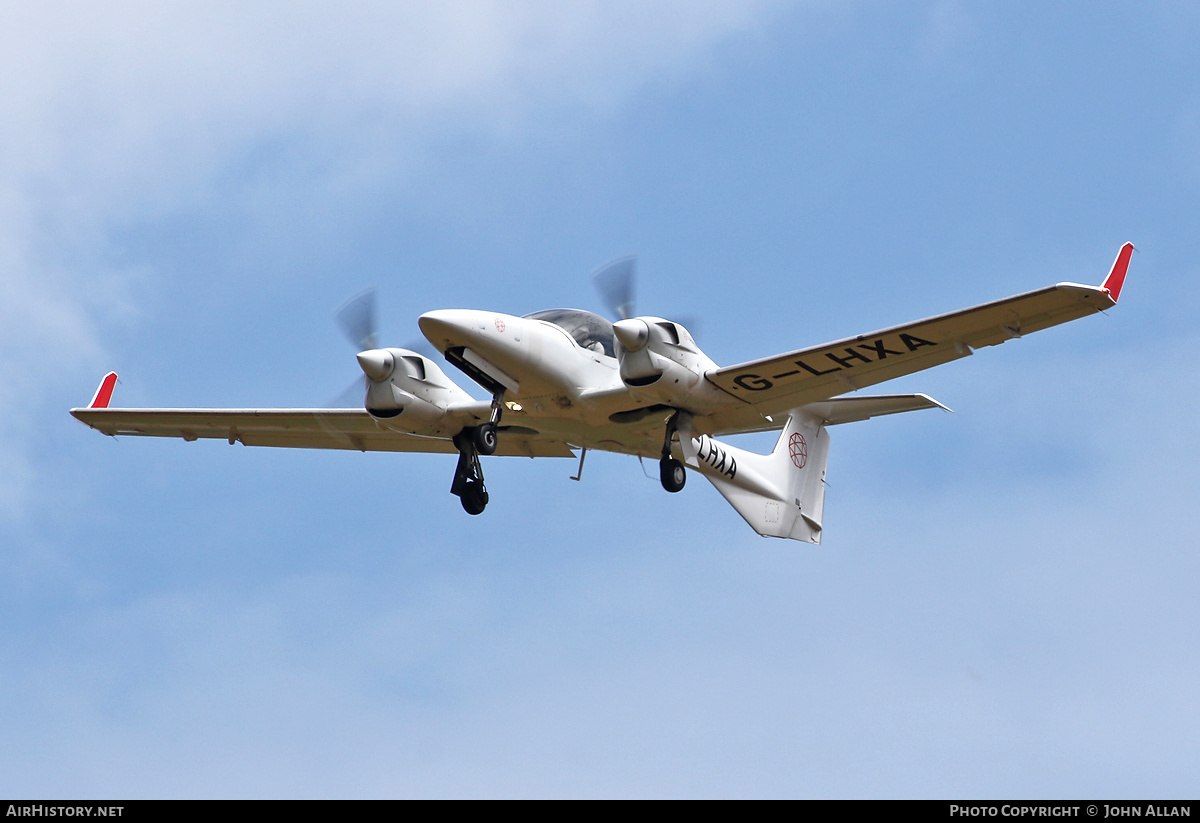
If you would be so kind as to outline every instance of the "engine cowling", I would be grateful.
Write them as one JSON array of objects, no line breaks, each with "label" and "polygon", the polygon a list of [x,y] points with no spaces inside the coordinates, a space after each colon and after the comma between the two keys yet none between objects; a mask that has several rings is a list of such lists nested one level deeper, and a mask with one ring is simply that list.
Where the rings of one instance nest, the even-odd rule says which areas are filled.
[{"label": "engine cowling", "polygon": [[436,363],[420,354],[409,350],[390,348],[364,351],[357,356],[360,366],[367,378],[364,405],[368,413],[391,428],[411,433],[432,434],[445,434],[441,430],[447,408],[455,402],[471,402],[471,397],[448,378]]},{"label": "engine cowling", "polygon": [[635,317],[613,323],[621,379],[633,394],[681,408],[691,407],[696,399],[714,391],[704,379],[705,372],[716,367],[715,363],[699,350],[690,334],[682,325],[658,317]]}]

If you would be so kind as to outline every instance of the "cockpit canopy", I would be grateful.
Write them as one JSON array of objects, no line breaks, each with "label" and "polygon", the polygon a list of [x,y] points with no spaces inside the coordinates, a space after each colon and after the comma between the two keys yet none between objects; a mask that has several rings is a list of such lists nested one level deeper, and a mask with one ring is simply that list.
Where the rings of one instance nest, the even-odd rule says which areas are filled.
[{"label": "cockpit canopy", "polygon": [[612,357],[616,356],[612,323],[603,317],[588,311],[573,309],[551,309],[528,314],[526,318],[539,320],[553,324],[563,329],[583,348]]}]

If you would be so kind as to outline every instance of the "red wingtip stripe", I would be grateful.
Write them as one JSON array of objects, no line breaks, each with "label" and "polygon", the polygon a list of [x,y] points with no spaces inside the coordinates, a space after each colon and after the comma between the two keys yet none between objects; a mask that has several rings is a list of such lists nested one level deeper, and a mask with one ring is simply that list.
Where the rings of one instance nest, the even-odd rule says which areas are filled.
[{"label": "red wingtip stripe", "polygon": [[1122,247],[1109,274],[1101,286],[1102,290],[1109,293],[1114,303],[1118,301],[1124,283],[1134,245],[1127,242]]},{"label": "red wingtip stripe", "polygon": [[90,404],[88,408],[108,408],[118,378],[116,372],[110,372],[104,378]]}]

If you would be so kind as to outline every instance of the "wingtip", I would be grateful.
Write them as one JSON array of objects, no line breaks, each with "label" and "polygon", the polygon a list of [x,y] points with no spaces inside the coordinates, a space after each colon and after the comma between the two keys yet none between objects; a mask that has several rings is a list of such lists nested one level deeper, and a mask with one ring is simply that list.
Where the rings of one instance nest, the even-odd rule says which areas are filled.
[{"label": "wingtip", "polygon": [[115,372],[109,372],[103,379],[93,398],[87,407],[92,409],[105,408],[109,406],[118,377]]},{"label": "wingtip", "polygon": [[916,396],[921,398],[930,403],[934,407],[939,408],[949,413],[954,413],[953,409],[952,409],[928,395],[923,393],[918,393]]},{"label": "wingtip", "polygon": [[1101,286],[1101,290],[1108,294],[1115,304],[1118,301],[1125,279],[1134,245],[1130,242],[1126,242],[1121,248],[1109,274]]}]

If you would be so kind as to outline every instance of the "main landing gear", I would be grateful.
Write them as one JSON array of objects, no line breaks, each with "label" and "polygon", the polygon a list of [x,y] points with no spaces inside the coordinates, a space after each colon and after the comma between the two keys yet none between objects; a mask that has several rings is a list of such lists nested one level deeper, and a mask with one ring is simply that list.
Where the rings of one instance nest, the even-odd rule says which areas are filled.
[{"label": "main landing gear", "polygon": [[459,458],[450,492],[459,497],[464,510],[471,515],[481,514],[485,509],[489,499],[485,486],[479,456],[495,454],[498,444],[498,427],[503,407],[502,403],[504,394],[502,390],[493,395],[490,419],[481,425],[464,429],[452,439],[459,452]]},{"label": "main landing gear", "polygon": [[676,410],[667,423],[663,447],[660,462],[660,480],[663,487],[667,492],[674,493],[681,491],[684,487],[686,482],[686,471],[684,465],[679,461],[671,457],[670,453],[672,440],[675,436],[678,417],[680,413]]},{"label": "main landing gear", "polygon": [[459,497],[463,508],[468,514],[475,515],[481,514],[485,509],[489,499],[484,483],[483,475],[475,442],[478,435],[478,428],[466,429],[454,436],[453,441],[459,452],[459,457],[450,493]]}]

